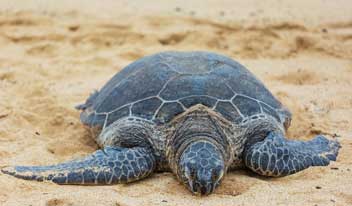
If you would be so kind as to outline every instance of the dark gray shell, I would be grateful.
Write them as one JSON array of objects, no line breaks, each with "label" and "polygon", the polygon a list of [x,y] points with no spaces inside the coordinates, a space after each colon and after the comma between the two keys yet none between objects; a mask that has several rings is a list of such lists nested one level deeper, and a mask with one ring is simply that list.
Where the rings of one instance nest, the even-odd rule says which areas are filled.
[{"label": "dark gray shell", "polygon": [[227,119],[233,122],[239,123],[249,117],[253,117],[263,113],[269,114],[280,123],[284,123],[285,119],[289,118],[289,114],[257,78],[240,64],[224,56],[207,52],[165,52],[142,58],[129,65],[111,79],[100,91],[93,94],[84,104],[76,108],[84,110],[81,115],[82,122],[90,126],[106,126],[123,117],[130,116],[140,117],[161,124],[169,122],[172,118],[194,105],[202,104],[221,114]]}]

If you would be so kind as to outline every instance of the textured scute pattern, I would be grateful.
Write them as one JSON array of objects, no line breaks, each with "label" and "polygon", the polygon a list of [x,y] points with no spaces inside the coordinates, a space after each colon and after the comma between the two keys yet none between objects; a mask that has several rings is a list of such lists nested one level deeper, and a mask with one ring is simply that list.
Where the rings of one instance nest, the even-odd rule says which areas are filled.
[{"label": "textured scute pattern", "polygon": [[147,176],[152,173],[155,166],[155,160],[151,152],[139,147],[130,149],[124,148],[115,148],[107,147],[102,150],[99,150],[85,158],[72,161],[56,165],[48,166],[17,166],[14,168],[2,169],[3,172],[19,178],[30,180],[36,180],[40,181],[47,180],[60,184],[111,184],[132,182]]},{"label": "textured scute pattern", "polygon": [[280,102],[278,102],[268,89],[252,74],[248,70],[238,63],[234,62],[234,63],[230,64],[234,66],[224,65],[215,70],[213,73],[218,75],[224,78],[229,86],[231,88],[239,94],[245,95],[254,98],[271,106],[275,108],[280,108],[281,106]]},{"label": "textured scute pattern", "polygon": [[220,157],[222,156],[216,155],[220,153],[219,152],[213,145],[207,142],[197,142],[188,147],[184,152],[183,157],[182,155],[181,161],[185,164],[191,164],[198,165],[205,170],[201,172],[212,172],[209,170],[208,169],[217,165],[218,164],[216,163],[221,161]]},{"label": "textured scute pattern", "polygon": [[158,57],[152,56],[149,56],[142,58],[130,64],[124,68],[112,77],[102,89],[100,90],[99,95],[93,105],[94,108],[97,108],[101,103],[107,99],[116,87],[121,82],[123,82],[129,78],[129,76],[133,75],[141,71],[143,67],[144,68],[150,67],[150,65],[153,61],[158,62]]},{"label": "textured scute pattern", "polygon": [[228,87],[223,83],[223,79],[215,75],[209,74],[203,75],[197,74],[192,75],[183,75],[175,79],[168,84],[165,89],[160,95],[162,99],[169,100],[175,100],[187,97],[194,95],[195,96],[203,95],[212,97],[218,99],[230,99],[234,96],[234,92]]},{"label": "textured scute pattern", "polygon": [[240,123],[243,119],[238,110],[231,102],[219,102],[216,107],[215,110],[216,111],[223,115],[226,118],[231,121],[236,123]]},{"label": "textured scute pattern", "polygon": [[237,107],[241,112],[244,116],[251,116],[257,114],[261,112],[260,107],[257,101],[243,96],[237,95],[232,101],[233,104],[237,106]]},{"label": "textured scute pattern", "polygon": [[160,106],[162,103],[162,102],[159,98],[155,97],[149,99],[135,103],[132,107],[132,113],[133,115],[148,119],[152,119],[156,111]]},{"label": "textured scute pattern", "polygon": [[324,166],[328,165],[330,161],[335,161],[340,147],[339,143],[336,141],[331,141],[322,136],[318,136],[311,140],[305,142],[301,141],[289,140],[278,134],[270,133],[266,139],[251,146],[245,153],[245,165],[258,174],[269,176],[283,176],[295,173],[311,166]]},{"label": "textured scute pattern", "polygon": [[[91,126],[107,126],[118,119],[127,116],[135,116],[154,121],[161,124],[168,122],[176,115],[197,104],[202,104],[223,114],[228,120],[238,122],[249,116],[263,112],[273,116],[281,122],[278,113],[282,106],[263,85],[260,81],[253,76],[250,72],[241,65],[227,57],[207,52],[164,52],[143,58],[131,64],[117,74],[98,92],[91,96],[85,104],[78,106],[79,109],[86,110],[82,112],[81,117],[82,122]],[[264,106],[270,109],[263,109]]]},{"label": "textured scute pattern", "polygon": [[130,106],[126,106],[121,108],[120,109],[110,113],[109,114],[108,116],[106,125],[110,125],[112,123],[116,121],[116,120],[129,115],[130,113]]},{"label": "textured scute pattern", "polygon": [[217,102],[216,98],[211,97],[207,96],[192,96],[188,97],[180,99],[180,101],[184,106],[188,108],[192,106],[197,104],[201,104],[208,107],[212,108],[215,104]]},{"label": "textured scute pattern", "polygon": [[161,90],[166,83],[168,79],[172,77],[176,73],[164,65],[156,64],[146,70],[144,72],[145,68],[141,68],[137,73],[131,75],[124,80],[119,82],[115,86],[114,90],[111,91],[109,97],[104,99],[97,108],[97,113],[102,112],[108,111],[112,111],[126,104],[141,100],[155,95]]},{"label": "textured scute pattern", "polygon": [[179,103],[166,103],[162,105],[162,106],[157,114],[156,118],[156,122],[161,123],[167,122],[169,121],[175,116],[185,111]]},{"label": "textured scute pattern", "polygon": [[[260,103],[261,106],[264,113],[265,113],[272,116],[273,117],[278,121],[280,122],[281,121],[279,116],[276,111],[266,105],[262,103]],[[288,115],[290,115],[289,113]]]},{"label": "textured scute pattern", "polygon": [[180,159],[180,166],[181,170],[184,170],[187,177],[188,185],[193,192],[197,192],[203,194],[207,194],[213,191],[218,184],[224,170],[224,165],[223,161],[221,154],[215,146],[208,142],[204,142],[200,141],[192,144],[185,150]]}]

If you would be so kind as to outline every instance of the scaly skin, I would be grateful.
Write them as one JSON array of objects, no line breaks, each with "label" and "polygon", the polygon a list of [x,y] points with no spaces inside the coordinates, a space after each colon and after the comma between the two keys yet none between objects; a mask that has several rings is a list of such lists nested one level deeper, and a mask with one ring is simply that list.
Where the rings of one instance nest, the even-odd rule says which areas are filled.
[{"label": "scaly skin", "polygon": [[257,117],[246,120],[243,124],[237,125],[232,124],[212,111],[202,106],[196,106],[177,118],[165,127],[154,125],[150,122],[134,119],[121,119],[107,127],[97,138],[97,142],[104,148],[84,158],[50,166],[19,166],[2,168],[2,172],[22,179],[42,181],[46,180],[61,184],[81,184],[85,185],[125,183],[135,181],[146,177],[157,170],[174,172],[178,178],[193,194],[210,195],[220,183],[227,171],[235,166],[239,166],[243,164],[258,174],[266,176],[282,176],[291,174],[312,166],[323,166],[328,165],[330,161],[335,161],[340,147],[339,142],[327,140],[325,137],[319,136],[312,140],[305,142],[285,139],[283,126],[277,124],[274,119],[269,116]]},{"label": "scaly skin", "polygon": [[183,181],[190,191],[194,193],[203,195],[207,195],[213,192],[215,188],[219,185],[222,178],[226,170],[224,160],[221,152],[217,146],[206,140],[199,140],[190,144],[185,150],[180,157],[178,169],[180,173],[184,174],[184,178]]},{"label": "scaly skin", "polygon": [[155,160],[151,152],[144,148],[138,147],[128,149],[116,147],[115,148],[108,147],[97,151],[87,157],[55,165],[45,166],[20,166],[3,168],[2,172],[22,179],[42,181],[47,180],[59,184],[82,184],[80,185],[91,184],[102,185],[107,184],[126,183],[141,179],[151,174],[155,167]]},{"label": "scaly skin", "polygon": [[279,133],[271,132],[265,140],[256,143],[248,148],[245,153],[245,163],[248,168],[261,175],[268,176],[286,176],[298,172],[311,166],[324,166],[328,165],[330,161],[336,161],[340,145],[337,141],[331,141],[322,136],[318,136],[311,140],[306,142],[286,139]]}]

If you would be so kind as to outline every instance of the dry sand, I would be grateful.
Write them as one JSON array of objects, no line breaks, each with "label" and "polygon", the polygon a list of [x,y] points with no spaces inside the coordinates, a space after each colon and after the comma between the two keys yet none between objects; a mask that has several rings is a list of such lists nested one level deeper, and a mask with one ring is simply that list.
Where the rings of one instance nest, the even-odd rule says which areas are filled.
[{"label": "dry sand", "polygon": [[308,139],[319,133],[337,137],[343,145],[337,161],[326,167],[314,167],[284,178],[262,178],[248,171],[242,170],[228,174],[223,183],[214,194],[207,197],[194,197],[169,173],[156,174],[142,181],[126,185],[100,186],[59,186],[54,184],[26,181],[0,174],[0,205],[122,205],[310,205],[352,205],[352,9],[352,1],[327,1],[307,0],[289,1],[271,0],[267,1],[255,0],[241,1],[219,0],[213,1],[191,0],[172,2],[159,0],[148,3],[144,1],[96,1],[39,1],[1,0],[0,5],[0,166],[19,164],[30,165],[57,163],[87,154],[98,148],[79,120],[79,113],[72,108],[77,104],[83,102],[93,89],[98,89],[113,75],[129,63],[142,56],[165,50],[209,50],[227,55],[241,62],[259,77],[269,88],[293,113],[293,122],[288,134],[289,138]]}]

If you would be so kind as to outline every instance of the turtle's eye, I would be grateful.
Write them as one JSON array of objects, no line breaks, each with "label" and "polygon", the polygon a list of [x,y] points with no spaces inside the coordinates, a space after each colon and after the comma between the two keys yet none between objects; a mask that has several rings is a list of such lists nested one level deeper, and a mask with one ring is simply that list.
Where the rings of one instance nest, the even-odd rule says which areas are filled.
[{"label": "turtle's eye", "polygon": [[218,177],[218,175],[216,171],[213,171],[212,176],[212,180],[213,182],[217,181]]},{"label": "turtle's eye", "polygon": [[190,177],[193,179],[197,178],[196,177],[196,170],[195,169],[191,169],[190,172]]},{"label": "turtle's eye", "polygon": [[213,170],[212,175],[212,180],[213,182],[217,182],[223,177],[224,171],[222,168],[217,168]]},{"label": "turtle's eye", "polygon": [[194,180],[195,180],[196,176],[196,169],[190,165],[191,166],[186,166],[185,170],[185,174],[187,178],[187,179]]}]

